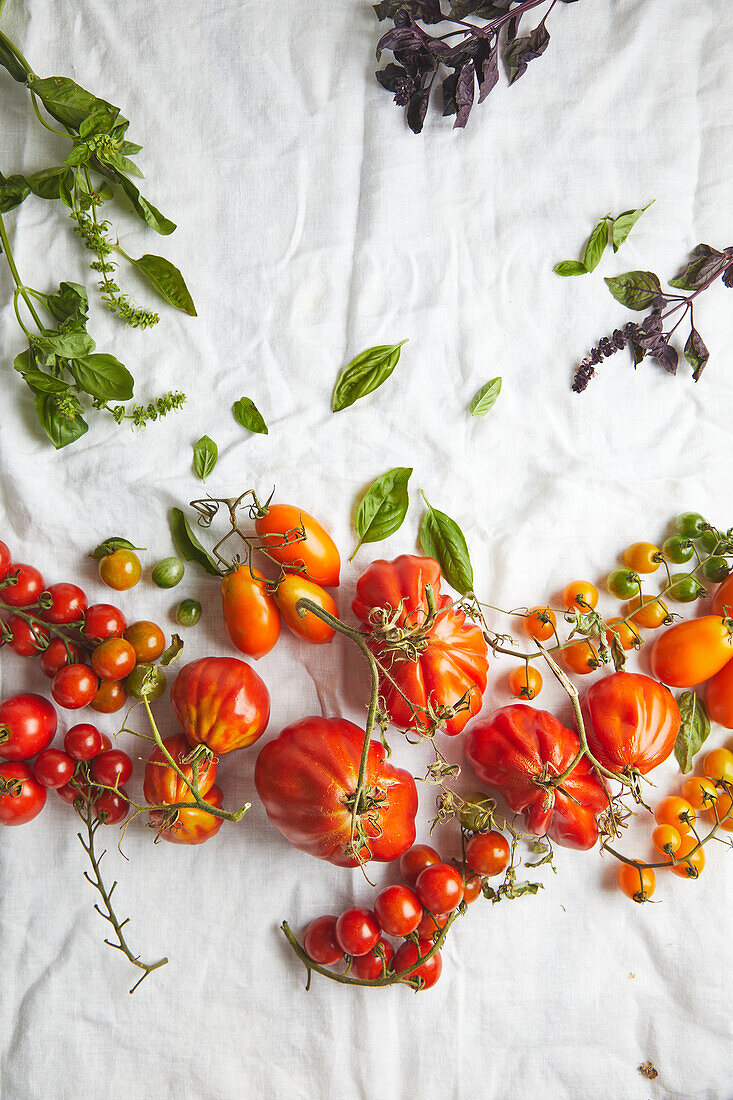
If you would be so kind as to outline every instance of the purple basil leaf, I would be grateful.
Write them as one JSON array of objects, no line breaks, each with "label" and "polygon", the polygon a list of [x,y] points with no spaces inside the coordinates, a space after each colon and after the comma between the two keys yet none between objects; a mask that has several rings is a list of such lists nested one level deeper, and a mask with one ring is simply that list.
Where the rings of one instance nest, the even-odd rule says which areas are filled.
[{"label": "purple basil leaf", "polygon": [[726,266],[726,258],[722,253],[705,244],[700,244],[692,251],[691,259],[686,266],[675,279],[670,280],[670,285],[678,289],[687,290],[694,290],[699,289]]},{"label": "purple basil leaf", "polygon": [[675,348],[665,342],[654,354],[654,358],[659,362],[666,372],[675,375],[677,371],[678,361],[678,354]]},{"label": "purple basil leaf", "polygon": [[482,62],[480,70],[479,83],[479,103],[483,102],[496,85],[499,78],[499,54],[498,47],[494,46],[490,51],[488,55]]},{"label": "purple basil leaf", "polygon": [[384,69],[376,71],[375,75],[379,83],[387,90],[392,93],[396,92],[404,80],[408,79],[406,71],[403,66],[390,63]]},{"label": "purple basil leaf", "polygon": [[733,263],[728,267],[727,267],[723,275],[722,280],[723,284],[728,288],[733,287]]},{"label": "purple basil leaf", "polygon": [[415,133],[420,133],[423,127],[424,121],[429,103],[430,93],[430,88],[417,91],[411,96],[407,109],[407,120],[411,130]]},{"label": "purple basil leaf", "polygon": [[456,87],[458,79],[458,72],[454,72],[445,77],[442,85],[443,103],[443,117],[456,114],[458,109],[456,98]]},{"label": "purple basil leaf", "polygon": [[435,23],[443,20],[444,16],[440,8],[440,0],[381,0],[381,2],[373,5],[377,18],[381,21],[387,18],[393,18],[403,11],[409,12],[414,18],[418,18],[427,23]]},{"label": "purple basil leaf", "polygon": [[457,18],[463,18],[467,15],[472,14],[488,19],[494,19],[508,13],[514,0],[453,0],[450,11],[451,15]]},{"label": "purple basil leaf", "polygon": [[693,368],[693,381],[698,381],[709,359],[709,352],[698,331],[692,326],[690,334],[684,349],[684,354],[687,361]]},{"label": "purple basil leaf", "polygon": [[461,68],[458,77],[456,91],[457,116],[453,128],[464,128],[468,120],[474,101],[474,93],[475,75],[473,62],[471,60]]},{"label": "purple basil leaf", "polygon": [[376,52],[377,60],[381,60],[381,55],[384,50],[389,50],[393,52],[420,49],[423,45],[423,40],[420,34],[411,27],[395,27],[384,34],[378,42]]},{"label": "purple basil leaf", "polygon": [[550,34],[542,23],[527,36],[519,37],[505,46],[503,57],[509,68],[509,84],[513,83],[525,73],[529,63],[540,56],[545,51],[550,40]]},{"label": "purple basil leaf", "polygon": [[646,354],[645,350],[636,340],[631,340],[630,345],[635,369],[642,361]]}]

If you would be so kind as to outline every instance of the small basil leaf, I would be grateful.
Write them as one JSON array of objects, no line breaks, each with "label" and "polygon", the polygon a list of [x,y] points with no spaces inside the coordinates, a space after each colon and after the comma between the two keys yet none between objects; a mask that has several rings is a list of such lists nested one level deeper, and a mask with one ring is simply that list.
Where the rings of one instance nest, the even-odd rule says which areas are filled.
[{"label": "small basil leaf", "polygon": [[193,464],[195,472],[200,479],[205,482],[206,478],[212,473],[216,465],[218,458],[218,448],[215,442],[206,435],[203,435],[194,446],[193,455]]},{"label": "small basil leaf", "polygon": [[529,62],[541,56],[550,42],[550,35],[544,24],[540,23],[528,36],[515,38],[505,46],[503,55],[509,71],[509,83],[512,84],[526,72]]},{"label": "small basil leaf", "polygon": [[594,271],[598,265],[608,242],[608,224],[605,218],[598,222],[586,244],[583,256],[583,264],[588,272]]},{"label": "small basil leaf", "polygon": [[80,389],[97,399],[103,401],[115,400],[120,401],[129,400],[133,395],[134,380],[128,369],[111,354],[98,353],[68,360],[68,368]]},{"label": "small basil leaf", "polygon": [[172,263],[163,257],[146,254],[138,259],[126,257],[142,275],[158,292],[169,304],[191,316],[197,316],[194,303],[180,270]]},{"label": "small basil leaf", "polygon": [[170,235],[177,226],[167,218],[141,195],[137,187],[122,173],[115,171],[115,177],[123,189],[138,216],[157,232],[162,235]]},{"label": "small basil leaf", "polygon": [[484,417],[494,405],[501,391],[502,383],[501,377],[496,377],[488,382],[478,390],[470,404],[469,409],[472,416],[479,417]]},{"label": "small basil leaf", "polygon": [[405,340],[396,345],[382,345],[370,348],[359,354],[340,372],[333,391],[332,408],[334,412],[341,411],[351,406],[357,400],[372,392],[384,383],[391,375],[399,361],[402,346],[408,341]]},{"label": "small basil leaf", "polygon": [[31,368],[27,369],[18,367],[18,359],[22,358],[18,356],[14,362],[15,369],[19,370],[24,380],[32,391],[36,393],[60,393],[67,392],[70,388],[68,384],[61,379],[37,369]]},{"label": "small basil leaf", "polygon": [[693,759],[704,743],[711,732],[711,724],[703,702],[694,692],[683,692],[678,700],[681,722],[680,729],[674,747],[675,756],[683,773],[691,772]]},{"label": "small basil leaf", "polygon": [[40,424],[55,448],[60,449],[73,442],[87,432],[88,426],[81,414],[82,410],[78,401],[71,395],[59,395],[51,393],[36,393],[34,399],[35,408]]},{"label": "small basil leaf", "polygon": [[646,210],[656,201],[653,200],[643,208],[638,208],[626,211],[621,214],[614,220],[612,228],[612,238],[613,252],[616,253],[628,237],[632,229]]},{"label": "small basil leaf", "polygon": [[456,522],[444,513],[433,508],[422,493],[427,508],[419,533],[421,547],[425,553],[439,563],[443,576],[449,585],[462,595],[472,591],[474,583],[472,564],[464,535]]},{"label": "small basil leaf", "polygon": [[113,536],[102,541],[89,556],[97,561],[119,549],[126,549],[134,551],[140,551],[148,549],[136,546],[127,540],[121,537]]},{"label": "small basil leaf", "polygon": [[687,361],[693,368],[693,380],[698,381],[709,359],[709,352],[699,333],[693,326],[684,348],[684,354]]},{"label": "small basil leaf", "polygon": [[359,503],[355,524],[358,542],[351,557],[353,559],[362,544],[382,541],[399,529],[406,515],[409,504],[408,483],[413,469],[398,467],[390,470],[376,479],[369,487]]},{"label": "small basil leaf", "polygon": [[232,405],[232,412],[235,419],[242,427],[253,433],[268,435],[268,428],[266,422],[252,400],[246,397],[242,397]]},{"label": "small basil leaf", "polygon": [[0,213],[7,213],[23,203],[30,193],[30,188],[24,177],[20,175],[14,175],[6,178],[0,171]]},{"label": "small basil leaf", "polygon": [[618,276],[604,278],[612,295],[622,304],[633,310],[644,310],[650,307],[661,292],[661,285],[658,277],[653,272],[637,270],[624,273]]},{"label": "small basil leaf", "polygon": [[557,274],[564,277],[568,277],[586,274],[588,270],[582,261],[570,260],[560,262],[554,266],[553,271]]},{"label": "small basil leaf", "polygon": [[177,508],[172,508],[170,516],[170,526],[174,542],[179,554],[184,560],[198,564],[207,574],[221,578],[222,574],[214,559],[204,548],[193,533],[182,511]]},{"label": "small basil leaf", "polygon": [[72,282],[65,281],[60,284],[58,291],[45,297],[44,301],[50,311],[59,324],[71,319],[86,322],[88,318],[88,298],[86,289],[83,285]]},{"label": "small basil leaf", "polygon": [[110,112],[116,120],[119,115],[119,109],[106,101],[99,99],[67,77],[50,77],[46,78],[35,78],[29,82],[29,87],[41,100],[49,113],[64,125],[78,132],[82,124],[87,117],[104,112]]}]

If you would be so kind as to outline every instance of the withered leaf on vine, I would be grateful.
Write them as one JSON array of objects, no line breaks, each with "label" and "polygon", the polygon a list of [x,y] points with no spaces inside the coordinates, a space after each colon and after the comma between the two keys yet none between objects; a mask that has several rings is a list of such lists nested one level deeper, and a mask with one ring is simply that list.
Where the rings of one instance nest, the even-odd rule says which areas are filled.
[{"label": "withered leaf on vine", "polygon": [[683,773],[691,772],[693,758],[697,754],[711,732],[711,724],[704,703],[695,692],[688,691],[681,694],[678,700],[681,722],[680,729],[674,747],[675,756]]}]

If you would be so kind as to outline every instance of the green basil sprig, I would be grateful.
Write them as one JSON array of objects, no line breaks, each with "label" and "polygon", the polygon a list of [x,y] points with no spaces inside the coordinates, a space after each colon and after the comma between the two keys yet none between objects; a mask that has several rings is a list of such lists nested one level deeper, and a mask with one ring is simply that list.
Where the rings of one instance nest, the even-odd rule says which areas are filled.
[{"label": "green basil sprig", "polygon": [[564,277],[576,276],[592,272],[596,269],[607,246],[611,242],[614,254],[627,239],[631,231],[641,217],[656,200],[653,200],[643,208],[636,208],[625,211],[615,218],[609,213],[600,219],[594,228],[585,246],[581,260],[560,261],[553,269],[555,273]]},{"label": "green basil sprig", "polygon": [[683,773],[691,772],[693,758],[698,753],[711,731],[711,723],[703,702],[694,692],[683,692],[678,700],[681,722],[680,728],[674,747],[675,756]]},{"label": "green basil sprig", "polygon": [[247,430],[253,433],[268,435],[268,427],[263,417],[251,399],[247,397],[242,397],[232,405],[232,410],[233,416],[238,423]]},{"label": "green basil sprig", "polygon": [[406,515],[409,505],[408,484],[413,468],[396,467],[388,471],[376,479],[370,486],[359,503],[355,524],[358,542],[351,556],[350,561],[355,556],[362,544],[382,541],[399,529]]},{"label": "green basil sprig", "polygon": [[471,403],[469,409],[472,416],[479,417],[484,417],[495,404],[501,391],[502,383],[501,377],[495,377],[488,382],[478,390]]},{"label": "green basil sprig", "polygon": [[465,537],[459,525],[448,515],[432,507],[421,490],[427,510],[423,518],[419,534],[420,544],[425,554],[435,559],[440,565],[442,574],[449,585],[462,595],[473,591],[474,582],[473,569]]},{"label": "green basil sprig", "polygon": [[206,478],[213,472],[218,460],[218,449],[217,445],[208,435],[204,435],[195,443],[193,451],[193,464],[195,472],[200,479],[205,482]]},{"label": "green basil sprig", "polygon": [[353,405],[355,401],[369,394],[382,385],[392,374],[399,361],[402,346],[408,341],[404,340],[397,344],[376,346],[368,349],[358,355],[340,372],[335,385],[332,398],[332,412],[341,411]]}]

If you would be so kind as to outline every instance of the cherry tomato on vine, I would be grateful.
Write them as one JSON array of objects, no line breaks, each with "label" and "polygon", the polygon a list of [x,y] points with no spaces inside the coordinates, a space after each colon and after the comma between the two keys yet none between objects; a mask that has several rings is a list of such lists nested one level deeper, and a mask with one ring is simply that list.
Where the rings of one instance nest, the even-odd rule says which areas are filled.
[{"label": "cherry tomato on vine", "polygon": [[672,687],[690,687],[708,680],[722,669],[733,656],[733,636],[724,619],[713,614],[678,623],[667,630],[656,640],[651,650],[650,661],[652,674],[660,681]]},{"label": "cherry tomato on vine", "polygon": [[602,663],[599,656],[598,651],[592,643],[586,640],[582,640],[571,644],[560,651],[560,656],[563,663],[568,670],[579,675],[589,674],[597,669]]},{"label": "cherry tomato on vine", "polygon": [[702,570],[704,577],[714,583],[721,583],[730,574],[731,570],[730,566],[726,558],[717,555],[709,558],[703,563]]},{"label": "cherry tomato on vine", "polygon": [[88,601],[86,595],[81,588],[74,584],[66,582],[59,582],[49,586],[47,592],[51,595],[52,601],[50,606],[44,610],[42,616],[44,620],[57,625],[69,624],[81,621],[88,606]]},{"label": "cherry tomato on vine", "polygon": [[272,650],[280,635],[281,617],[275,600],[268,589],[268,582],[263,578],[252,573],[248,564],[244,564],[222,578],[221,586],[223,618],[230,640],[236,649],[257,660]]},{"label": "cherry tomato on vine", "polygon": [[84,616],[84,625],[82,629],[82,634],[87,641],[102,641],[111,637],[121,637],[127,628],[127,622],[121,611],[113,605],[100,603],[89,606]]},{"label": "cherry tomato on vine", "polygon": [[401,876],[408,885],[413,887],[420,873],[428,866],[442,862],[439,854],[430,846],[422,844],[417,844],[408,849],[399,859],[399,871]]},{"label": "cherry tomato on vine", "polygon": [[716,806],[720,827],[727,832],[733,832],[733,800],[728,792],[721,792]]},{"label": "cherry tomato on vine", "polygon": [[145,690],[145,697],[151,702],[158,700],[164,694],[167,684],[167,677],[160,666],[147,663],[138,663],[125,680],[125,686],[128,694],[137,699],[143,699],[143,686]]},{"label": "cherry tomato on vine", "polygon": [[155,662],[162,654],[165,648],[165,636],[162,630],[156,623],[146,620],[131,623],[124,632],[124,638],[133,648],[137,662]]},{"label": "cherry tomato on vine", "polygon": [[553,611],[546,607],[536,607],[529,610],[523,621],[524,631],[530,637],[543,642],[555,637],[556,616]]},{"label": "cherry tomato on vine", "polygon": [[678,602],[685,603],[693,602],[699,598],[703,598],[706,594],[706,590],[694,575],[682,573],[675,573],[670,576],[671,586],[668,591],[667,595],[671,598]]},{"label": "cherry tomato on vine", "polygon": [[678,705],[670,691],[655,680],[645,675],[617,671],[596,681],[585,694],[582,701],[582,707],[589,747],[598,761],[608,769],[619,771],[630,768],[646,775],[671,755],[680,727],[680,715]]},{"label": "cherry tomato on vine", "polygon": [[128,590],[133,587],[139,582],[142,572],[140,560],[132,550],[120,548],[101,558],[98,567],[99,575],[103,583],[108,587],[118,591]]},{"label": "cherry tomato on vine", "polygon": [[107,681],[123,679],[132,672],[136,663],[136,655],[135,650],[131,643],[123,638],[108,638],[92,651],[91,660],[92,669],[100,679]]},{"label": "cherry tomato on vine", "polygon": [[29,765],[18,761],[8,761],[0,765],[0,780],[4,784],[13,784],[13,790],[0,795],[0,826],[18,826],[33,820],[42,810],[47,799],[46,789],[35,779]]},{"label": "cherry tomato on vine", "polygon": [[[176,820],[167,828],[161,829],[158,835],[164,840],[173,843],[188,845],[198,845],[207,841],[217,834],[223,824],[224,819],[199,808],[194,809],[182,809],[177,812]],[[210,805],[220,808],[223,802],[223,794],[219,786],[213,786],[206,795],[206,800]],[[154,818],[158,811],[153,811],[150,816]]]},{"label": "cherry tomato on vine", "polygon": [[417,934],[420,939],[432,940],[437,933],[439,933],[446,923],[450,914],[433,914],[426,910],[417,929]]},{"label": "cherry tomato on vine", "polygon": [[626,622],[621,618],[616,617],[607,621],[609,628],[606,633],[606,642],[610,645],[613,639],[614,634],[618,636],[619,641],[622,647],[626,652],[634,648],[638,648],[643,644],[641,635],[637,626],[631,622]]},{"label": "cherry tomato on vine", "polygon": [[372,950],[364,955],[356,956],[353,960],[350,973],[357,978],[373,980],[383,977],[385,973],[389,972],[391,963],[394,956],[394,950],[388,941],[380,939]]},{"label": "cherry tomato on vine", "polygon": [[651,573],[656,571],[661,563],[661,554],[659,548],[653,544],[643,541],[632,544],[626,548],[623,554],[624,564],[631,570],[637,573]]},{"label": "cherry tomato on vine", "polygon": [[427,867],[418,876],[415,886],[417,896],[424,907],[432,912],[444,914],[452,912],[463,900],[464,886],[461,874],[455,867],[445,863],[438,863]]},{"label": "cherry tomato on vine", "polygon": [[382,930],[388,935],[399,937],[406,937],[416,930],[423,915],[423,907],[414,891],[405,885],[397,884],[385,888],[377,895],[374,905],[374,915]]},{"label": "cherry tomato on vine", "polygon": [[640,600],[638,595],[628,603],[627,608],[628,613],[634,612],[630,620],[636,625],[648,628],[656,628],[662,625],[669,617],[668,609],[662,600],[657,597],[646,595]]},{"label": "cherry tomato on vine", "polygon": [[12,559],[9,548],[7,546],[4,542],[0,541],[0,582],[2,582],[7,576],[10,569]]},{"label": "cherry tomato on vine", "polygon": [[696,813],[694,808],[687,800],[677,796],[668,796],[659,803],[654,812],[655,819],[659,825],[670,825],[681,833],[688,834],[696,819]]},{"label": "cherry tomato on vine", "polygon": [[47,699],[34,693],[23,693],[7,698],[0,703],[0,758],[15,761],[23,761],[46,749],[52,741],[57,728],[57,717],[55,709]]},{"label": "cherry tomato on vine", "polygon": [[562,591],[562,601],[564,606],[573,611],[578,610],[585,612],[596,607],[598,602],[599,596],[598,590],[591,582],[580,580],[568,584]]},{"label": "cherry tomato on vine", "polygon": [[304,933],[303,946],[310,958],[321,965],[328,966],[333,965],[343,959],[343,951],[336,940],[335,933],[337,919],[336,915],[323,915],[310,922]]},{"label": "cherry tomato on vine", "polygon": [[81,776],[74,776],[71,781],[61,787],[57,788],[56,792],[62,800],[71,805],[78,798],[84,798],[89,790],[89,785],[85,782]]},{"label": "cherry tomato on vine", "polygon": [[50,638],[49,632],[40,624],[30,624],[23,619],[16,615],[10,615],[6,621],[6,627],[12,632],[12,638],[9,642],[9,648],[20,656],[26,657],[37,656],[45,651]]},{"label": "cherry tomato on vine", "polygon": [[56,789],[67,784],[73,775],[76,765],[74,760],[63,750],[48,747],[37,756],[33,766],[34,779],[46,789]]},{"label": "cherry tomato on vine", "polygon": [[652,834],[652,841],[655,849],[661,853],[674,854],[678,851],[682,843],[682,837],[678,829],[670,825],[659,825],[654,830]]},{"label": "cherry tomato on vine", "polygon": [[699,538],[699,543],[702,549],[712,555],[719,555],[728,552],[729,548],[729,542],[724,533],[712,528],[707,528]]},{"label": "cherry tomato on vine", "polygon": [[[419,940],[417,944],[412,941],[408,941],[402,944],[395,955],[392,964],[392,972],[400,972],[416,963],[433,948],[432,940]],[[439,979],[442,972],[442,960],[440,952],[436,951],[434,955],[423,964],[412,971],[408,976],[411,981],[417,978],[422,980],[421,990],[428,989],[435,985]]]},{"label": "cherry tomato on vine", "polygon": [[287,569],[304,568],[306,577],[315,583],[327,587],[335,587],[339,585],[340,555],[331,537],[313,517],[295,506],[283,505],[274,505],[269,507],[266,514],[255,519],[255,528],[262,545],[270,557]]},{"label": "cherry tomato on vine", "polygon": [[668,560],[674,564],[684,564],[690,561],[694,554],[694,549],[692,541],[679,535],[674,535],[666,539],[662,546],[662,553]]},{"label": "cherry tomato on vine", "polygon": [[648,900],[653,896],[656,886],[656,879],[653,869],[641,867],[638,863],[633,864],[621,863],[617,871],[617,880],[619,887],[624,894],[632,900],[642,903]]},{"label": "cherry tomato on vine", "polygon": [[704,757],[702,768],[703,774],[711,780],[719,780],[733,784],[733,753],[725,748],[718,748],[710,751]]},{"label": "cherry tomato on vine", "polygon": [[[103,750],[103,736],[94,725],[87,723],[78,723],[70,728],[67,732],[64,741],[64,747],[69,756],[75,761],[90,760]],[[107,748],[111,747],[108,741]]]},{"label": "cherry tomato on vine", "polygon": [[463,900],[466,904],[470,904],[476,900],[482,893],[483,881],[483,877],[466,864],[463,864],[456,860],[451,862],[458,869],[463,881],[464,891]]},{"label": "cherry tomato on vine", "polygon": [[542,677],[539,671],[531,666],[522,665],[512,670],[508,677],[508,685],[510,693],[517,698],[530,700],[536,698],[542,689],[543,683]]},{"label": "cherry tomato on vine", "polygon": [[40,657],[40,668],[48,678],[53,678],[58,670],[69,664],[82,663],[84,655],[81,649],[71,643],[65,643],[61,638],[53,638]]},{"label": "cherry tomato on vine", "polygon": [[628,599],[639,593],[640,577],[637,573],[627,568],[616,568],[607,575],[606,582],[606,586],[609,594],[619,599]]},{"label": "cherry tomato on vine", "polygon": [[121,788],[133,774],[133,763],[128,754],[118,749],[111,749],[98,754],[93,760],[90,771],[92,780],[103,786]]},{"label": "cherry tomato on vine", "polygon": [[313,644],[329,644],[335,635],[335,629],[309,611],[301,618],[295,607],[299,599],[308,599],[320,608],[333,616],[337,616],[338,610],[335,602],[329,593],[322,587],[300,574],[286,574],[279,583],[273,597],[285,623],[294,634]]},{"label": "cherry tomato on vine", "polygon": [[127,693],[124,685],[121,681],[109,680],[101,680],[98,688],[89,705],[99,713],[114,713],[122,708],[127,700]]},{"label": "cherry tomato on vine", "polygon": [[353,907],[343,912],[338,918],[335,927],[336,940],[344,953],[353,956],[366,955],[376,944],[380,937],[380,928],[372,911],[363,907]]},{"label": "cherry tomato on vine", "polygon": [[706,521],[699,513],[691,512],[684,512],[677,516],[675,520],[675,524],[678,534],[684,538],[699,539],[703,533],[706,525]]},{"label": "cherry tomato on vine", "polygon": [[33,566],[21,563],[11,563],[7,576],[8,579],[15,576],[15,582],[2,589],[2,599],[8,605],[15,607],[26,607],[37,602],[45,588],[45,582],[40,572]]},{"label": "cherry tomato on vine", "polygon": [[674,865],[671,869],[677,876],[688,879],[696,879],[705,867],[705,856],[703,847],[697,848],[698,841],[695,837],[688,834],[682,836],[680,848],[675,852],[675,858],[685,861]]},{"label": "cherry tomato on vine", "polygon": [[469,839],[466,849],[466,862],[480,875],[491,877],[504,873],[509,864],[511,852],[509,843],[502,833],[494,830],[487,833],[476,834]]},{"label": "cherry tomato on vine", "polygon": [[681,790],[682,797],[688,801],[697,812],[706,810],[712,813],[713,807],[718,801],[720,792],[711,778],[698,776],[690,776],[683,784]]},{"label": "cherry tomato on vine", "polygon": [[121,789],[119,793],[115,791],[104,790],[94,798],[94,809],[96,816],[105,815],[106,819],[105,824],[110,825],[121,823],[127,818],[129,811],[129,801],[125,791]]},{"label": "cherry tomato on vine", "polygon": [[85,664],[72,664],[61,668],[55,675],[52,681],[51,692],[54,699],[63,709],[79,709],[90,704],[95,697],[98,687],[98,680],[96,676]]}]

